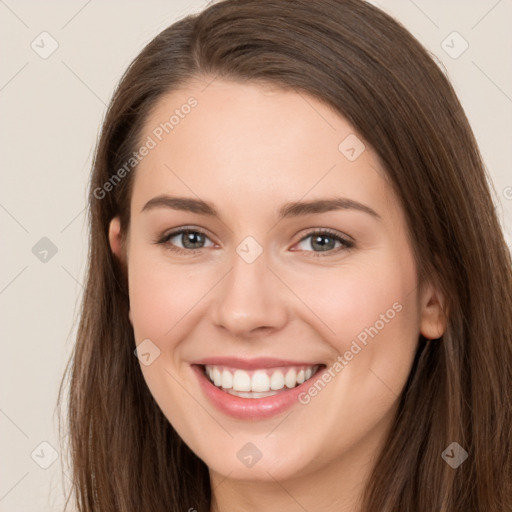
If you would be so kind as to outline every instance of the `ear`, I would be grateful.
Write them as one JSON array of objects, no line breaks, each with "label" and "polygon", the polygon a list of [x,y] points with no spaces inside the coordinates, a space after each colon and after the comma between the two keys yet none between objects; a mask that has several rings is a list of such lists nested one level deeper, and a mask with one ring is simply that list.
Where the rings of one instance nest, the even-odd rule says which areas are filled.
[{"label": "ear", "polygon": [[438,288],[431,283],[427,283],[423,288],[420,295],[420,331],[423,336],[428,339],[436,339],[441,337],[446,330],[447,324],[447,315],[445,311],[445,300]]},{"label": "ear", "polygon": [[123,246],[122,239],[120,220],[118,215],[111,220],[109,227],[109,243],[112,251],[117,258],[120,262],[124,262]]},{"label": "ear", "polygon": [[[121,231],[120,218],[117,216],[111,220],[109,227],[109,242],[112,253],[114,254],[119,261],[125,272],[127,271],[127,265],[125,251],[125,245],[123,242],[123,237]],[[130,322],[133,326],[131,311],[131,308],[128,315]]]}]

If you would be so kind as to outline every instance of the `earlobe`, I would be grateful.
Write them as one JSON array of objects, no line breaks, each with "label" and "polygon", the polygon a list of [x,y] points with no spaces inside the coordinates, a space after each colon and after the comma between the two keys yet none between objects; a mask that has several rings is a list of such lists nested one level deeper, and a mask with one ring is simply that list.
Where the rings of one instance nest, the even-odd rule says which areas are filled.
[{"label": "earlobe", "polygon": [[438,339],[445,333],[447,325],[447,315],[445,311],[445,300],[441,293],[430,283],[424,290],[421,297],[421,310],[420,314],[421,318],[420,332],[426,339]]}]

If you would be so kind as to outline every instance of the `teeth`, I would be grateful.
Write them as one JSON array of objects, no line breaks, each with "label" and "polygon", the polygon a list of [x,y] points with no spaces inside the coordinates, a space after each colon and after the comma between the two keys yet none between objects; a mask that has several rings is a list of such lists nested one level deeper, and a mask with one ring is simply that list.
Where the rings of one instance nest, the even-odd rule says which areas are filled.
[{"label": "teeth", "polygon": [[246,372],[242,370],[236,370],[233,376],[233,389],[237,391],[251,391],[251,379],[250,375]]},{"label": "teeth", "polygon": [[296,376],[296,372],[293,368],[287,371],[285,378],[285,383],[288,388],[292,388],[295,387],[297,381]]},{"label": "teeth", "polygon": [[285,383],[283,373],[279,371],[274,371],[270,379],[270,388],[273,390],[279,390],[283,388],[284,388]]},{"label": "teeth", "polygon": [[269,391],[270,387],[270,379],[266,372],[262,371],[256,371],[253,375],[251,381],[252,386],[250,391],[261,392]]},{"label": "teeth", "polygon": [[231,389],[233,386],[233,377],[232,373],[226,370],[223,370],[222,375],[222,384],[221,382],[222,388],[228,389]]},{"label": "teeth", "polygon": [[252,398],[250,399],[262,398],[274,395],[278,393],[277,391],[261,392],[240,392],[232,390],[227,390],[228,393],[237,396],[244,398]]},{"label": "teeth", "polygon": [[258,398],[266,396],[270,396],[285,388],[291,389],[311,378],[319,368],[318,364],[305,367],[287,367],[264,369],[249,371],[212,365],[205,365],[205,373],[215,386],[220,387],[231,394],[248,398]]},{"label": "teeth", "polygon": [[216,386],[220,386],[222,382],[222,379],[221,374],[218,368],[214,367],[213,370],[213,381]]}]

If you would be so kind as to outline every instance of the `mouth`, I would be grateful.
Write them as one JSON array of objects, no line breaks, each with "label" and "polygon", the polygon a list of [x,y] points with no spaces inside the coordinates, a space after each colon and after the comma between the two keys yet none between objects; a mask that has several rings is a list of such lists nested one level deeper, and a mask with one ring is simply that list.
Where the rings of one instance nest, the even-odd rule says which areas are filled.
[{"label": "mouth", "polygon": [[233,358],[213,358],[206,360],[191,362],[191,368],[196,375],[201,389],[205,397],[219,412],[240,420],[256,421],[270,418],[300,404],[299,399],[300,395],[307,390],[326,368],[326,364],[316,363],[292,362],[273,359],[255,359],[250,361]]},{"label": "mouth", "polygon": [[204,375],[212,384],[224,392],[234,396],[252,399],[263,398],[276,395],[297,387],[313,378],[324,365],[316,364],[312,365],[285,366],[270,368],[262,368],[250,370],[221,365],[201,365]]}]

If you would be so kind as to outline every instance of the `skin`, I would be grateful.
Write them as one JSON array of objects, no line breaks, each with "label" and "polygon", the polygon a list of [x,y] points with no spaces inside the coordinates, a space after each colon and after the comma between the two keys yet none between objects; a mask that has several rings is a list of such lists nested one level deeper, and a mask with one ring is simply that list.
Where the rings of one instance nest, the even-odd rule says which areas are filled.
[{"label": "skin", "polygon": [[[361,493],[391,426],[415,354],[419,333],[432,340],[444,332],[443,298],[431,283],[419,284],[404,214],[375,152],[343,117],[313,97],[264,85],[207,78],[190,81],[186,87],[162,97],[147,121],[141,141],[193,95],[199,103],[140,163],[134,176],[129,233],[121,233],[117,216],[110,224],[111,251],[128,266],[130,317],[137,345],[148,338],[160,349],[160,356],[141,370],[151,392],[164,414],[187,444],[209,467],[213,491],[212,511],[358,511]],[[204,396],[189,362],[210,356],[273,357],[297,361],[323,362],[329,367],[348,350],[356,336],[377,321],[396,302],[403,307],[307,405],[298,404],[271,419],[247,421],[231,418],[218,411]],[[350,198],[374,209],[381,219],[352,208],[278,220],[277,211],[284,202],[339,197]],[[217,207],[222,219],[162,207],[140,212],[147,201],[163,193],[207,200]],[[198,254],[177,254],[155,241],[172,230],[183,226],[201,229],[207,235]],[[328,238],[329,248],[322,251],[308,234],[311,228],[330,229],[354,240],[355,248],[347,249]],[[264,251],[253,263],[247,263],[235,250],[247,236],[253,237]],[[367,148],[352,162],[337,147],[350,134],[355,134]],[[263,455],[250,469],[237,459],[237,452],[250,441]],[[188,240],[178,234],[170,240],[183,249]]]}]

